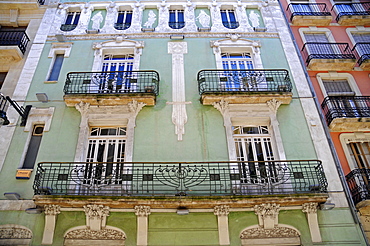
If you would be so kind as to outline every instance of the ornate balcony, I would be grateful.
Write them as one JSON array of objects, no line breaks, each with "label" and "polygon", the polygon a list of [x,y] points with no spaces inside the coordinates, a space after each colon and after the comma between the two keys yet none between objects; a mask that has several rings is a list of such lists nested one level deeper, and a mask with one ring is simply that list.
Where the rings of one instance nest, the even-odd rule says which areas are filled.
[{"label": "ornate balcony", "polygon": [[115,23],[114,26],[115,29],[120,30],[124,30],[128,29],[131,25],[131,23]]},{"label": "ornate balcony", "polygon": [[348,43],[328,43],[310,42],[306,42],[301,51],[307,66],[310,70],[320,71],[324,70],[335,71],[348,71],[352,70],[356,63],[356,58],[349,46]]},{"label": "ornate balcony", "polygon": [[354,203],[357,204],[362,201],[369,200],[370,200],[370,169],[354,169],[348,174],[346,176],[347,183],[351,193]]},{"label": "ornate balcony", "polygon": [[60,30],[65,31],[70,31],[74,30],[77,26],[76,24],[62,24],[60,28]]},{"label": "ornate balcony", "polygon": [[364,70],[366,71],[370,71],[370,42],[364,43],[366,42],[358,42],[354,47],[352,50],[356,56],[358,60],[357,62],[360,67]]},{"label": "ornate balcony", "polygon": [[370,96],[330,96],[325,98],[321,106],[325,115],[329,128],[333,131],[362,131],[370,129]]},{"label": "ornate balcony", "polygon": [[264,69],[251,69],[249,70],[202,70],[198,72],[197,80],[199,92],[201,96],[201,101],[203,105],[210,105],[223,99],[228,101],[230,103],[241,104],[246,103],[250,104],[257,103],[265,103],[270,100],[275,99],[280,101],[284,104],[289,104],[292,98],[292,85],[290,80],[288,71],[283,69],[272,70]]},{"label": "ornate balcony", "polygon": [[127,104],[133,100],[146,103],[146,105],[155,105],[156,97],[159,92],[159,74],[155,71],[120,71],[118,72],[74,72],[68,73],[64,88],[64,100],[67,106],[73,106],[77,103],[82,102],[90,103],[90,105],[123,105]]},{"label": "ornate balcony", "polygon": [[175,29],[180,29],[184,27],[185,27],[185,22],[177,21],[179,22],[170,22],[168,23],[170,28]]},{"label": "ornate balcony", "polygon": [[225,27],[229,29],[235,29],[239,27],[239,22],[235,21],[236,22],[222,22],[224,26]]},{"label": "ornate balcony", "polygon": [[287,196],[296,195],[295,202],[300,203],[300,196],[309,196],[313,199],[323,199],[327,192],[327,182],[320,160],[306,160],[298,161],[288,160],[290,161],[246,162],[152,162],[140,163],[136,162],[128,163],[117,162],[113,163],[39,163],[33,186],[35,195],[50,196],[111,196],[120,197],[124,199],[133,199],[143,197],[187,198],[196,197],[218,198],[233,196],[263,196],[280,195]]},{"label": "ornate balcony", "polygon": [[27,48],[27,46],[30,40],[25,31],[0,31],[0,63],[8,64],[9,63],[14,61],[18,61],[22,59],[25,52]]},{"label": "ornate balcony", "polygon": [[349,26],[361,26],[370,25],[370,2],[360,2],[358,3],[347,3],[335,4],[332,9],[332,11],[334,10],[337,14],[336,20],[340,25]]},{"label": "ornate balcony", "polygon": [[293,25],[302,26],[328,26],[332,20],[331,13],[328,11],[325,3],[304,3],[300,4],[296,3],[293,3],[288,5],[287,11],[291,21]]}]

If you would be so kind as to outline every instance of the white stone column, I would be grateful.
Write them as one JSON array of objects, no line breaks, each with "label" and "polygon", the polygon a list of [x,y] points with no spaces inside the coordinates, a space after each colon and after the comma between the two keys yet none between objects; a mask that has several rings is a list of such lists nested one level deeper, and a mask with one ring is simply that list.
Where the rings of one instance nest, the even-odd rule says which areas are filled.
[{"label": "white stone column", "polygon": [[172,54],[172,98],[173,102],[168,102],[167,104],[173,104],[172,121],[175,126],[175,132],[178,137],[178,141],[182,141],[182,136],[185,132],[184,126],[187,121],[186,107],[184,106],[192,102],[185,102],[185,86],[184,63],[184,56],[187,52],[187,42],[168,42],[168,53]]},{"label": "white stone column", "polygon": [[267,101],[267,105],[268,105],[270,111],[271,125],[275,138],[276,147],[279,157],[280,160],[286,160],[285,151],[284,153],[282,138],[280,132],[279,123],[277,117],[276,118],[277,111],[279,107],[282,103],[279,101],[275,99],[271,99],[273,100]]},{"label": "white stone column", "polygon": [[45,219],[44,234],[43,232],[42,244],[45,245],[52,245],[53,243],[53,239],[55,228],[57,216],[60,212],[60,206],[58,205],[45,205],[44,207]]},{"label": "white stone column", "polygon": [[317,214],[317,207],[318,205],[319,204],[311,202],[313,203],[306,203],[302,205],[302,211],[307,214],[306,215],[310,231],[311,235],[312,242],[322,242],[321,234],[319,228]]},{"label": "white stone column", "polygon": [[150,213],[150,207],[148,206],[135,206],[134,209],[135,209],[135,213],[137,217],[137,246],[145,246],[147,245],[148,237],[148,217]]},{"label": "white stone column", "polygon": [[218,221],[219,245],[228,245],[230,244],[229,235],[228,222],[229,206],[225,205],[222,205],[214,207],[214,214],[217,215]]},{"label": "white stone column", "polygon": [[85,155],[85,151],[87,148],[87,139],[89,135],[88,133],[89,129],[88,120],[89,120],[88,115],[88,111],[90,107],[89,103],[80,102],[80,103],[75,105],[76,109],[81,113],[81,117],[80,128],[78,139],[78,143],[75,154],[75,162],[81,162],[85,161],[84,159]]},{"label": "white stone column", "polygon": [[134,100],[128,104],[130,113],[130,117],[128,118],[127,131],[125,151],[125,161],[128,162],[132,162],[133,156],[134,136],[134,132],[136,125],[136,119],[137,115],[146,104],[142,102],[140,102],[140,103],[135,100]]}]

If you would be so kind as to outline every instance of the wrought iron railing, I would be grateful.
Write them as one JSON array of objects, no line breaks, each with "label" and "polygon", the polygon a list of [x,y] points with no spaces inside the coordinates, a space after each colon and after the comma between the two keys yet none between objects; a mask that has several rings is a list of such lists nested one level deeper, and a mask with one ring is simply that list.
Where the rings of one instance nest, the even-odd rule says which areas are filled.
[{"label": "wrought iron railing", "polygon": [[347,183],[351,193],[353,201],[356,205],[359,202],[370,199],[370,169],[354,169],[348,174],[346,176]]},{"label": "wrought iron railing", "polygon": [[312,42],[308,42],[306,43],[305,43],[301,51],[303,57],[307,64],[313,59],[356,59],[355,55],[354,55],[349,46],[348,43],[328,43]]},{"label": "wrought iron railing", "polygon": [[340,21],[338,20],[343,16],[349,16],[370,15],[370,2],[361,2],[357,3],[342,3],[333,5],[332,10],[333,11],[334,9],[337,14],[336,21]]},{"label": "wrought iron railing", "polygon": [[38,0],[38,2],[40,5],[44,5],[45,4],[45,0]]},{"label": "wrought iron railing", "polygon": [[288,71],[284,69],[277,69],[273,70],[265,69],[250,69],[248,70],[203,70],[199,71],[197,77],[199,93],[201,94],[206,93],[231,92],[235,93],[256,92],[291,92],[292,88],[292,85],[290,80]]},{"label": "wrought iron railing", "polygon": [[26,50],[28,43],[30,40],[25,31],[0,31],[0,46],[10,46],[15,45],[19,47],[20,51],[24,54]]},{"label": "wrought iron railing", "polygon": [[360,65],[364,62],[370,60],[370,42],[357,42],[352,50],[356,56],[358,60],[358,64]]},{"label": "wrought iron railing", "polygon": [[8,107],[8,102],[5,96],[0,92],[0,126],[3,125],[8,125],[10,123],[8,119],[7,118],[6,111]]},{"label": "wrought iron railing", "polygon": [[328,125],[336,118],[355,118],[370,117],[370,96],[330,96],[325,98],[321,105],[322,108],[327,121]]},{"label": "wrought iron railing", "polygon": [[327,182],[320,160],[303,160],[301,161],[277,161],[257,162],[253,161],[239,162],[149,162],[143,163],[133,162],[127,163],[123,162],[117,163],[62,163],[58,162],[46,163],[39,163],[37,169],[33,187],[36,195],[95,195],[118,196],[211,196],[234,195],[260,195],[283,194],[316,193],[327,193]]},{"label": "wrought iron railing", "polygon": [[169,23],[169,27],[171,27],[173,29],[180,29],[184,27],[185,27],[185,22],[169,22],[168,25]]},{"label": "wrought iron railing", "polygon": [[222,23],[224,26],[225,27],[229,29],[235,29],[239,27],[239,22],[235,21],[236,22],[222,22]]},{"label": "wrought iron railing", "polygon": [[76,24],[62,24],[60,28],[62,31],[70,31],[74,30],[77,26]]},{"label": "wrought iron railing", "polygon": [[159,74],[155,71],[121,71],[117,72],[71,72],[67,74],[64,90],[65,94],[114,94],[137,93],[146,93],[158,95],[159,91]]},{"label": "wrought iron railing", "polygon": [[120,30],[124,30],[128,29],[131,25],[131,23],[115,23],[114,26],[115,29]]},{"label": "wrought iron railing", "polygon": [[329,12],[325,3],[301,3],[303,4],[297,3],[292,3],[287,6],[288,15],[290,15],[290,20],[291,22],[295,15],[296,16],[331,16],[331,13]]}]

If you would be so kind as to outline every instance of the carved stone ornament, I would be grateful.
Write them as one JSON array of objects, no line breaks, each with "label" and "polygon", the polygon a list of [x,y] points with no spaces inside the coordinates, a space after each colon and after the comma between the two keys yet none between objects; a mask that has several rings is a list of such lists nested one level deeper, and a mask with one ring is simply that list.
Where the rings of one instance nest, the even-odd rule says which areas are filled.
[{"label": "carved stone ornament", "polygon": [[88,205],[84,206],[85,213],[88,218],[92,219],[96,218],[97,219],[102,219],[108,216],[109,216],[109,208],[108,206],[100,205],[92,204],[94,205]]},{"label": "carved stone ornament", "polygon": [[135,206],[134,208],[136,216],[142,217],[146,217],[146,216],[150,215],[150,206]]},{"label": "carved stone ornament", "polygon": [[273,100],[270,100],[266,102],[271,112],[275,113],[276,114],[279,107],[282,103],[282,102],[275,99],[271,99]]},{"label": "carved stone ornament", "polygon": [[111,229],[103,229],[98,231],[86,229],[77,229],[79,230],[74,230],[67,233],[65,236],[66,239],[81,239],[100,240],[124,240],[126,237],[124,233]]},{"label": "carved stone ornament", "polygon": [[295,230],[290,228],[284,227],[276,227],[272,229],[265,229],[261,227],[257,227],[255,228],[247,229],[241,232],[240,237],[242,239],[249,239],[270,238],[285,238],[300,237],[299,233]]},{"label": "carved stone ornament", "polygon": [[260,216],[267,217],[265,216],[270,216],[272,217],[279,214],[280,209],[280,205],[278,204],[273,203],[270,203],[266,204],[256,205],[254,208],[256,214]]},{"label": "carved stone ornament", "polygon": [[305,213],[311,214],[313,213],[317,213],[317,208],[318,204],[316,203],[310,202],[312,203],[306,203],[302,205],[302,211]]},{"label": "carved stone ornament", "polygon": [[82,116],[86,116],[90,107],[90,104],[88,103],[82,102],[81,100],[81,102],[75,105],[75,108],[80,112]]},{"label": "carved stone ornament", "polygon": [[16,225],[3,225],[1,226],[0,227],[0,239],[31,239],[32,237],[32,232],[28,229],[27,228]]},{"label": "carved stone ornament", "polygon": [[227,216],[229,213],[229,206],[225,205],[218,205],[220,206],[215,206],[214,209],[214,214],[218,216]]},{"label": "carved stone ornament", "polygon": [[128,103],[129,108],[130,112],[132,112],[136,118],[137,115],[146,104],[142,102],[140,102],[140,103],[135,100],[131,101],[133,102]]},{"label": "carved stone ornament", "polygon": [[60,213],[60,206],[58,205],[45,205],[44,207],[44,211],[45,215],[54,215],[54,216]]},{"label": "carved stone ornament", "polygon": [[220,113],[224,116],[225,113],[228,112],[229,108],[229,103],[226,101],[222,99],[220,102],[217,102],[213,103],[214,108],[215,108],[220,111]]}]

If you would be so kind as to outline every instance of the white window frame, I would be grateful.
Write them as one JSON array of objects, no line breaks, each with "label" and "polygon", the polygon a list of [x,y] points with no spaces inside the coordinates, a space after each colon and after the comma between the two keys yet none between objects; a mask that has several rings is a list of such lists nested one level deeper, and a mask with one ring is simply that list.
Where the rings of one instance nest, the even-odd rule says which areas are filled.
[{"label": "white window frame", "polygon": [[215,56],[216,64],[216,69],[223,69],[222,58],[222,53],[248,53],[251,55],[251,59],[254,69],[263,69],[262,62],[260,52],[260,48],[261,46],[259,42],[240,38],[233,42],[232,37],[230,38],[215,41],[211,41],[211,46],[213,50]]},{"label": "white window frame", "polygon": [[354,133],[343,133],[339,136],[341,144],[347,160],[350,170],[358,169],[357,163],[354,163],[352,160],[351,155],[348,144],[351,142],[357,142],[355,143],[362,142],[370,142],[370,133],[356,132]]},{"label": "white window frame", "polygon": [[347,73],[340,73],[334,72],[331,72],[327,73],[318,73],[316,76],[318,82],[320,86],[320,88],[324,97],[326,97],[328,96],[326,90],[324,86],[323,80],[339,80],[343,79],[347,80],[349,85],[356,96],[361,96],[361,93],[354,78],[351,74]]},{"label": "white window frame", "polygon": [[72,43],[68,43],[70,42],[66,43],[53,43],[51,47],[49,52],[48,57],[52,59],[50,64],[46,78],[44,83],[55,83],[58,81],[50,81],[48,80],[49,78],[55,62],[56,56],[56,55],[61,54],[65,55],[64,56],[64,58],[68,58],[70,55],[70,54],[72,47]]},{"label": "white window frame", "polygon": [[327,36],[328,42],[332,42],[334,43],[336,42],[330,30],[331,29],[325,28],[310,27],[308,28],[299,28],[299,32],[302,39],[303,44],[305,44],[307,42],[305,36],[305,34],[314,33],[322,34],[323,33]]}]

